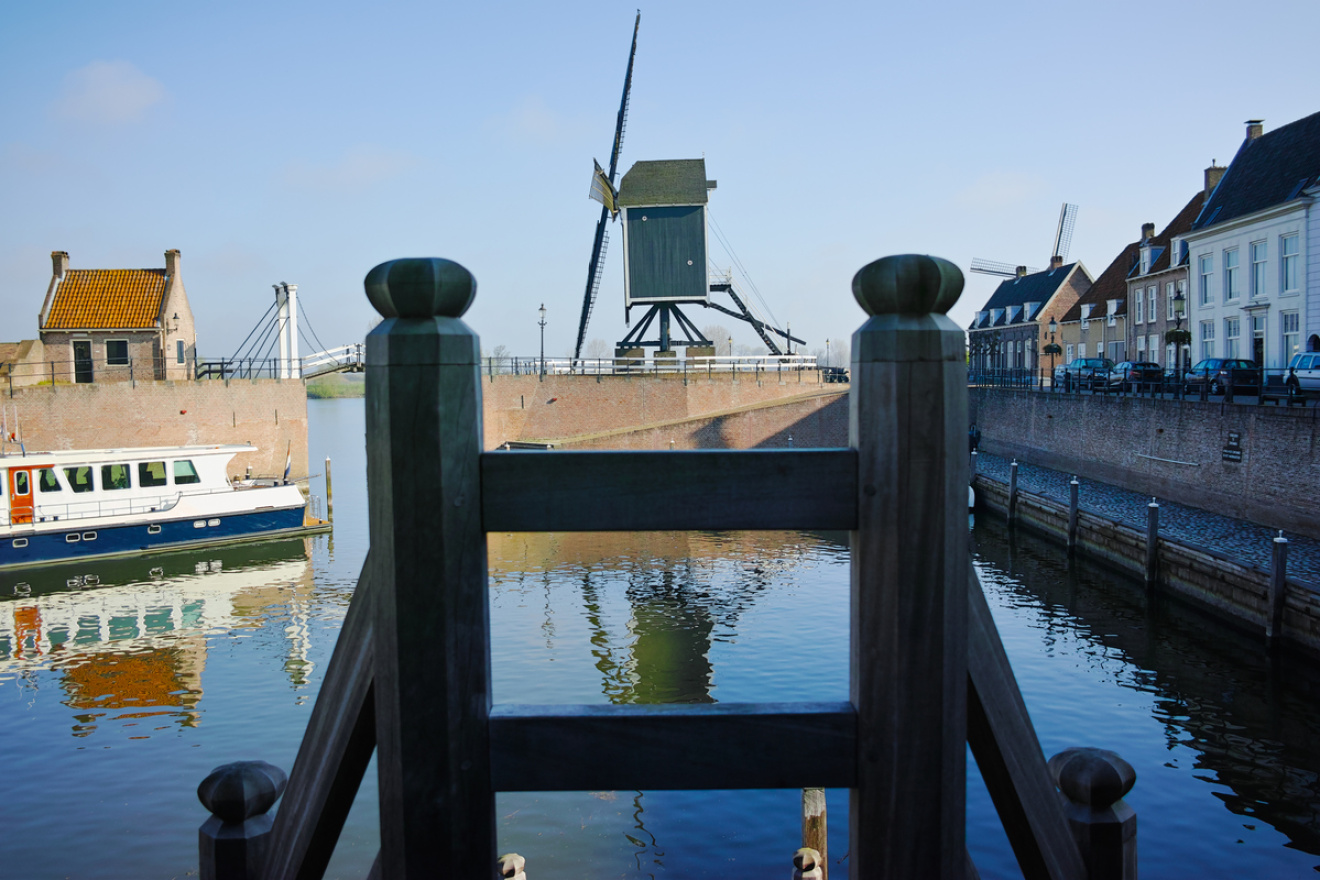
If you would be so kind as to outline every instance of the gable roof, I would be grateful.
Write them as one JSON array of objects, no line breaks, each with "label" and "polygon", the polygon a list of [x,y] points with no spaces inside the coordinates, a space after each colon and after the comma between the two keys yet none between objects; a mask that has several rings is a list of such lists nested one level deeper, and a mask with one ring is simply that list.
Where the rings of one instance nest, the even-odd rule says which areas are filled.
[{"label": "gable roof", "polygon": [[[1128,244],[1103,272],[1097,277],[1092,285],[1058,321],[1062,323],[1081,320],[1082,306],[1086,304],[1104,304],[1111,299],[1121,300],[1115,314],[1121,315],[1126,313],[1127,279],[1133,265],[1139,258],[1140,242],[1133,242]],[[1096,317],[1107,313],[1107,307],[1100,309],[1100,314],[1093,313]]]},{"label": "gable roof", "polygon": [[1192,227],[1198,229],[1225,222],[1297,198],[1320,177],[1320,112],[1256,137],[1245,140]]},{"label": "gable roof", "polygon": [[[1032,320],[1036,316],[1022,314],[1025,303],[1037,303],[1044,306],[1066,280],[1078,263],[1074,262],[1059,267],[1003,280],[980,311],[986,313],[984,320],[974,320],[970,329],[977,330],[1006,325],[1010,309],[1017,306],[1019,311],[1016,322]],[[1001,310],[1001,314],[995,319],[995,310]]]},{"label": "gable roof", "polygon": [[620,184],[618,202],[620,206],[682,205],[703,205],[707,203],[707,183],[704,159],[677,160],[639,161],[625,174]]},{"label": "gable roof", "polygon": [[1151,264],[1147,274],[1153,274],[1171,268],[1171,259],[1170,246],[1172,237],[1182,235],[1191,230],[1192,224],[1202,208],[1204,201],[1204,191],[1200,190],[1195,194],[1159,235],[1152,239],[1151,245],[1162,250]]},{"label": "gable roof", "polygon": [[51,306],[40,330],[155,329],[166,288],[166,269],[66,270],[64,277],[58,281]]}]

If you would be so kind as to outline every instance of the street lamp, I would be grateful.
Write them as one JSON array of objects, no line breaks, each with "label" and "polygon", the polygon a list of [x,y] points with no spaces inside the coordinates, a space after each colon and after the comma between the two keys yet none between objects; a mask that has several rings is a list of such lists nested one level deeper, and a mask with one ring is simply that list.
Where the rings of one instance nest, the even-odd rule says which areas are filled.
[{"label": "street lamp", "polygon": [[825,366],[828,368],[830,365],[830,340],[827,338],[825,341],[826,347],[826,351]]},{"label": "street lamp", "polygon": [[547,323],[545,319],[546,313],[546,309],[543,302],[539,308],[540,348],[541,375],[545,376],[544,339],[544,329]]}]

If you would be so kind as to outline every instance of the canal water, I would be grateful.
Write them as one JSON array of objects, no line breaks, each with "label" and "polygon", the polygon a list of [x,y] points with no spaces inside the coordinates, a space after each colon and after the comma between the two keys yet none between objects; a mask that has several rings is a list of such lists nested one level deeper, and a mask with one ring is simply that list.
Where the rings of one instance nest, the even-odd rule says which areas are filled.
[{"label": "canal water", "polygon": [[[364,427],[362,400],[309,401],[311,459],[334,458],[336,529],[332,536],[26,573],[0,573],[0,878],[174,878],[196,872],[196,829],[206,817],[194,794],[197,784],[215,765],[255,757],[290,768],[366,551]],[[1184,607],[1146,600],[1139,587],[1101,568],[1067,564],[1058,549],[984,519],[972,525],[973,545],[988,598],[1047,755],[1076,744],[1114,748],[1135,766],[1139,781],[1128,799],[1138,813],[1142,877],[1303,877],[1320,867],[1319,676],[1307,661],[1267,659],[1256,636],[1232,630]],[[847,699],[848,559],[845,534],[748,533],[490,535],[494,694],[498,703],[621,703]],[[800,792],[619,792],[509,793],[498,798],[500,848],[525,854],[534,878],[786,876],[799,833]],[[968,846],[984,878],[1017,876],[1012,854],[969,758]],[[377,848],[373,766],[330,869],[331,877],[364,878]],[[835,876],[847,876],[847,792],[829,791],[830,856]]]}]

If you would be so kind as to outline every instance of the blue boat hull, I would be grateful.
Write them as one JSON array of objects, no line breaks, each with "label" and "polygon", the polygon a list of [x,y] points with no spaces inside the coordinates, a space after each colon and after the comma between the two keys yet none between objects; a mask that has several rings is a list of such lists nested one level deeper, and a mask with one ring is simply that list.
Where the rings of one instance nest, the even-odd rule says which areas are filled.
[{"label": "blue boat hull", "polygon": [[[0,569],[42,565],[66,561],[130,555],[290,534],[303,530],[304,508],[298,507],[219,516],[205,521],[207,525],[199,528],[194,524],[203,520],[162,520],[152,523],[142,522],[120,526],[59,530],[0,538]],[[148,530],[156,527],[160,530],[153,534]],[[25,541],[27,546],[14,546]]]}]

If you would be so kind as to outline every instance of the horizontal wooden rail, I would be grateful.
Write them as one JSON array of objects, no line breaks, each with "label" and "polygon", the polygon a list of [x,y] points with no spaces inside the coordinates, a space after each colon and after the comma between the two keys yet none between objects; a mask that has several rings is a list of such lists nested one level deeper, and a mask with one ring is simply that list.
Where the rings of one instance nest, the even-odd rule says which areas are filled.
[{"label": "horizontal wooden rail", "polygon": [[684,790],[849,787],[855,784],[856,717],[850,702],[786,703],[618,706],[580,705],[496,705],[490,716],[492,787],[499,791],[610,790],[617,789]]},{"label": "horizontal wooden rail", "polygon": [[480,457],[483,524],[486,531],[582,531],[855,529],[857,521],[857,455],[853,449],[799,449],[791,450],[704,450],[676,452],[487,452]]}]

